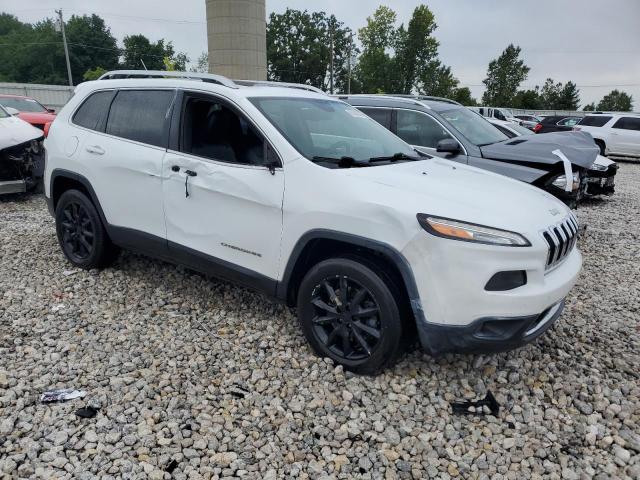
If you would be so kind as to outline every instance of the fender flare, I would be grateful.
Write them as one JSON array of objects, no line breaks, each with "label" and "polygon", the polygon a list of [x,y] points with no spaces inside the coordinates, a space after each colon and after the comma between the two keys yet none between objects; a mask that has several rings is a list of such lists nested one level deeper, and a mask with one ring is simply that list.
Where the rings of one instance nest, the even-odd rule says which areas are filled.
[{"label": "fender flare", "polygon": [[373,250],[383,255],[395,265],[402,277],[417,325],[426,321],[412,269],[408,261],[398,250],[386,243],[353,234],[325,229],[315,229],[307,232],[300,237],[291,252],[281,280],[276,287],[276,297],[286,302],[293,273],[303,251],[310,241],[322,239],[340,241],[356,246]]},{"label": "fender flare", "polygon": [[49,190],[51,197],[47,199],[50,211],[54,217],[55,215],[55,200],[53,197],[53,189],[56,179],[61,178],[66,178],[78,182],[86,189],[89,194],[90,198],[97,210],[102,222],[105,226],[109,225],[107,221],[97,196],[90,181],[85,177],[75,172],[60,168],[52,170],[50,181]]}]

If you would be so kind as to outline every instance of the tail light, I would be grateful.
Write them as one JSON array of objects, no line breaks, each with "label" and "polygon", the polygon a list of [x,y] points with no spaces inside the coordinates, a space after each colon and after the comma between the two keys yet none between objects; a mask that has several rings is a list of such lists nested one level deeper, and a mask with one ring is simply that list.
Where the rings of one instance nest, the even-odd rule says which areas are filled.
[{"label": "tail light", "polygon": [[536,134],[537,133],[543,128],[543,125],[540,123],[536,124],[533,130]]},{"label": "tail light", "polygon": [[49,133],[49,132],[52,122],[46,122],[44,126],[43,133],[44,131],[44,137],[47,138]]}]

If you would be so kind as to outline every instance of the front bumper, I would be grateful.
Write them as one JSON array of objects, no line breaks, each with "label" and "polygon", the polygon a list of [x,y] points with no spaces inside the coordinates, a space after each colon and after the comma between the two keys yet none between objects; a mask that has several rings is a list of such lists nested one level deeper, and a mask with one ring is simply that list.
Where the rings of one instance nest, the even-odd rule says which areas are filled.
[{"label": "front bumper", "polygon": [[586,194],[591,196],[602,195],[612,195],[615,191],[615,177],[618,167],[616,163],[604,171],[589,170],[586,179]]},{"label": "front bumper", "polygon": [[564,299],[536,315],[517,317],[491,317],[481,318],[466,326],[451,326],[425,323],[419,331],[423,348],[432,355],[436,355],[448,352],[466,353],[493,353],[507,351],[521,347],[539,337],[551,327],[562,313],[564,306]]}]

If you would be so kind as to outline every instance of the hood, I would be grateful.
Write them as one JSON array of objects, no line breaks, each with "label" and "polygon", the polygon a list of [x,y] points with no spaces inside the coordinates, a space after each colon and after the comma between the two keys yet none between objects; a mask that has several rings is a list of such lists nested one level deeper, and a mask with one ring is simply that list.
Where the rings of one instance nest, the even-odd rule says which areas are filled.
[{"label": "hood", "polygon": [[43,131],[18,118],[11,116],[12,117],[0,118],[0,150],[15,146],[42,137]]},{"label": "hood", "polygon": [[555,165],[561,160],[551,152],[559,149],[569,160],[573,164],[583,168],[589,168],[594,162],[599,152],[599,148],[594,142],[592,136],[585,132],[571,132],[556,132],[519,137],[487,146],[480,147],[483,157],[495,160],[502,160],[508,162],[545,164]]},{"label": "hood", "polygon": [[364,192],[374,192],[371,203],[393,203],[396,209],[415,213],[425,213],[520,232],[537,231],[557,222],[569,213],[569,208],[553,196],[538,188],[501,175],[435,157],[429,160],[410,162],[385,166],[344,169],[346,175],[368,180],[377,184],[373,189],[370,184],[361,190]]},{"label": "hood", "polygon": [[56,118],[55,114],[47,112],[20,112],[18,115],[19,118],[31,124],[44,124],[48,122],[52,122]]}]

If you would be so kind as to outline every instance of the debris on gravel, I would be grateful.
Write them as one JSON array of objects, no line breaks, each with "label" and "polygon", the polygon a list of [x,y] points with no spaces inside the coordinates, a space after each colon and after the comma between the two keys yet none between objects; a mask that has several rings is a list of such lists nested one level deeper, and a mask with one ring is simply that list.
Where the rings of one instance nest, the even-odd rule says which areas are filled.
[{"label": "debris on gravel", "polygon": [[[576,213],[587,229],[580,242],[585,268],[567,300],[566,310],[552,330],[521,350],[492,356],[450,355],[433,358],[419,351],[410,352],[395,367],[376,377],[358,377],[310,353],[293,313],[250,291],[131,253],[124,253],[113,267],[99,272],[72,269],[62,256],[42,196],[16,197],[0,204],[0,477],[176,479],[223,478],[265,479],[288,478],[328,479],[489,478],[640,478],[640,164],[621,164],[614,197],[587,201]],[[95,418],[76,417],[77,402],[40,404],[40,392],[70,386],[88,392],[83,401],[97,410]],[[498,415],[454,415],[451,402],[483,399],[490,390],[501,407]]]}]

